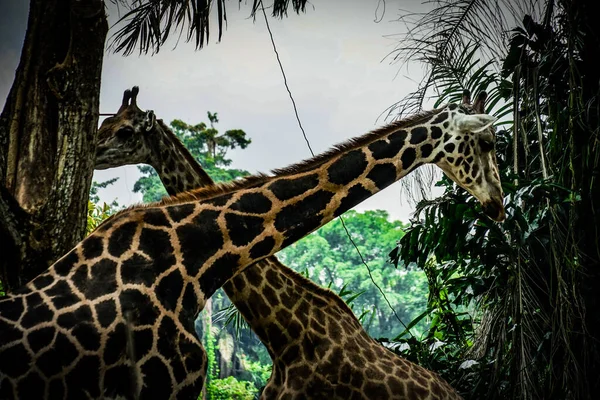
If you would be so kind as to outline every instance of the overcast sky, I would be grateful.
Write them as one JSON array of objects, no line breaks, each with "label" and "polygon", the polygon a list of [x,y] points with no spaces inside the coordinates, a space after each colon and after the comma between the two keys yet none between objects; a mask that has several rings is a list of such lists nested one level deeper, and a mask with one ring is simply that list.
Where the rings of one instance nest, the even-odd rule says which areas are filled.
[{"label": "overcast sky", "polygon": [[[228,25],[221,42],[217,43],[215,30],[209,45],[198,51],[181,40],[174,50],[176,35],[157,55],[134,55],[127,57],[110,53],[104,59],[101,89],[100,113],[114,113],[119,107],[123,90],[137,84],[140,88],[138,103],[142,109],[153,109],[158,117],[168,122],[176,118],[192,124],[207,120],[206,111],[218,112],[220,120],[218,130],[243,129],[253,141],[247,149],[228,153],[233,160],[232,167],[255,172],[264,172],[308,158],[310,154],[296,121],[262,16],[257,16],[256,21],[249,19],[249,4],[238,10],[236,0],[228,3]],[[398,45],[396,34],[404,31],[404,25],[396,21],[402,10],[418,11],[423,9],[419,0],[385,1],[385,15],[378,0],[314,0],[303,15],[292,14],[283,20],[269,19],[274,37],[301,120],[313,149],[318,154],[335,144],[373,129],[385,123],[381,115],[388,107],[415,89],[420,76],[420,66],[413,66],[409,72],[385,57]],[[26,26],[28,1],[0,0],[0,103],[4,103],[13,80]],[[120,204],[126,205],[141,201],[141,196],[132,192],[133,184],[140,175],[134,166],[96,172],[94,179],[100,181],[118,176],[120,181],[101,193],[102,200],[110,201],[116,197]],[[413,208],[400,192],[401,186],[397,183],[355,208],[361,211],[367,209],[386,209],[393,218],[407,221]],[[115,7],[110,7],[108,11],[111,24],[118,19]]]}]

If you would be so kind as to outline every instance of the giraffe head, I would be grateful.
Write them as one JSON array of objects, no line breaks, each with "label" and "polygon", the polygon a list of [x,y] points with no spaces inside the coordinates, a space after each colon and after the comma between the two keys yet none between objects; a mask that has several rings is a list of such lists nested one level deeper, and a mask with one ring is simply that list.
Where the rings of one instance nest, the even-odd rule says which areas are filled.
[{"label": "giraffe head", "polygon": [[131,90],[127,89],[124,93],[121,107],[115,115],[104,120],[99,129],[95,169],[103,169],[110,168],[116,165],[147,163],[150,157],[150,148],[147,144],[147,136],[151,134],[155,128],[157,123],[153,110],[143,111],[137,107],[138,86],[134,86]]},{"label": "giraffe head", "polygon": [[[472,105],[470,101],[470,92],[464,91],[462,105],[451,104],[439,114],[450,116],[443,123],[445,128],[452,133],[443,135],[442,143],[438,148],[442,154],[437,156],[438,161],[436,163],[450,179],[466,190],[482,203],[483,211],[493,220],[502,221],[506,218],[503,203],[503,195],[495,152],[495,130],[492,124],[498,119],[485,113],[484,108],[487,95],[484,91],[480,93]],[[439,118],[433,121],[435,123]]]}]

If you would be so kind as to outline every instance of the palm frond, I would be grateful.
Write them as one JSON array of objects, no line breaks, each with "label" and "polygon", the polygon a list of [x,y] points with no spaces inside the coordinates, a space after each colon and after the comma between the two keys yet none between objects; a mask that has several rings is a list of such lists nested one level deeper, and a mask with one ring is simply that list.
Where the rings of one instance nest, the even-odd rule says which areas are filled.
[{"label": "palm frond", "polygon": [[213,317],[213,321],[216,323],[222,323],[223,326],[231,325],[233,327],[236,337],[240,337],[242,331],[248,331],[251,329],[246,320],[242,316],[233,303],[228,305],[228,306],[216,312]]},{"label": "palm frond", "polygon": [[[172,31],[178,31],[181,36],[184,32],[187,42],[194,40],[195,45],[198,50],[209,42],[211,12],[216,2],[216,16],[218,28],[218,40],[221,40],[227,21],[226,0],[129,0],[110,0],[115,3],[124,5],[129,7],[129,11],[114,25],[118,29],[111,37],[110,48],[115,52],[128,55],[137,50],[141,53],[157,53],[171,35]],[[272,6],[272,16],[282,18],[287,16],[290,5],[295,13],[305,12],[307,0],[274,0]],[[251,11],[250,16],[254,17],[256,12],[262,7],[262,1],[254,0]],[[242,0],[238,0],[238,4],[242,4]]]},{"label": "palm frond", "polygon": [[508,0],[439,0],[431,2],[435,5],[432,10],[424,14],[408,13],[398,20],[409,27],[406,33],[400,35],[397,48],[389,54],[394,62],[399,62],[403,66],[409,63],[419,63],[427,70],[416,91],[407,95],[404,101],[393,106],[388,111],[390,115],[419,112],[428,98],[436,95],[428,93],[435,86],[436,65],[455,65],[466,59],[464,54],[476,44],[480,61],[497,71],[502,67],[496,63],[503,55],[509,40],[509,26],[513,26],[523,14],[540,15],[544,10],[542,3],[534,0],[519,2]]}]

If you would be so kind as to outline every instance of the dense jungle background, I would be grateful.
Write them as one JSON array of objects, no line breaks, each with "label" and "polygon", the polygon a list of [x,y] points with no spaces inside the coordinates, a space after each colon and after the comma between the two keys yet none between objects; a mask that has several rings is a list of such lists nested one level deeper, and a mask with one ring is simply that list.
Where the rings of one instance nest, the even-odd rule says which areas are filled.
[{"label": "dense jungle background", "polygon": [[[277,255],[284,263],[340,295],[354,311],[367,331],[390,349],[440,374],[467,399],[593,399],[600,388],[600,289],[600,167],[599,163],[600,71],[595,61],[600,47],[600,3],[590,0],[560,1],[482,1],[450,0],[430,2],[428,13],[411,14],[401,2],[386,2],[410,28],[388,57],[394,69],[408,62],[420,62],[426,73],[417,90],[386,110],[388,121],[418,112],[431,97],[439,105],[460,100],[463,91],[488,91],[488,112],[500,118],[495,146],[505,191],[506,221],[500,225],[485,217],[476,201],[450,181],[428,171],[420,171],[405,183],[418,206],[411,221],[392,221],[384,211],[348,212],[344,217],[348,233],[338,219]],[[12,290],[39,273],[119,207],[119,203],[99,204],[98,192],[112,182],[92,183],[93,159],[95,138],[98,122],[99,75],[107,33],[102,0],[90,1],[86,7],[67,0],[32,0],[27,34],[16,78],[0,118],[0,231],[3,290]],[[271,374],[269,355],[220,291],[196,323],[209,355],[209,378],[206,399],[253,399]],[[153,51],[194,12],[184,33],[200,48],[207,42],[211,1],[131,1],[131,19],[114,35],[112,49],[124,53]],[[217,113],[208,112],[206,121],[172,121],[170,126],[215,180],[224,181],[244,176],[248,172],[229,168],[228,150],[251,145],[242,127],[219,134]],[[143,193],[145,202],[159,199],[165,194],[154,169],[141,165],[142,178],[135,183],[134,191]],[[304,12],[306,0],[275,1],[271,14],[283,18],[289,11]],[[218,35],[222,34],[225,0],[216,0]],[[425,196],[433,184],[444,192],[434,199],[414,195],[419,187]],[[253,2],[251,15],[259,11],[261,3]],[[159,18],[168,24],[152,24],[152,18]],[[70,23],[57,17],[71,15]]]}]

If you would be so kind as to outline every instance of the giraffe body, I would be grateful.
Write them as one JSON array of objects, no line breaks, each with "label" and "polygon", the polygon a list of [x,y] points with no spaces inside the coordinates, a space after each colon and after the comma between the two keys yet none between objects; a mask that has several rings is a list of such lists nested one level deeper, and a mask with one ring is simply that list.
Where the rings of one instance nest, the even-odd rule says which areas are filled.
[{"label": "giraffe body", "polygon": [[[502,195],[492,149],[484,150],[494,135],[485,131],[495,120],[484,114],[469,115],[469,109],[454,104],[383,128],[306,162],[275,172],[274,176],[261,175],[228,185],[213,186],[183,194],[161,203],[129,209],[110,218],[66,255],[20,290],[0,299],[0,357],[18,360],[0,370],[0,397],[18,398],[27,393],[42,398],[146,398],[196,398],[203,383],[206,357],[193,331],[194,318],[217,288],[248,266],[269,256],[306,235],[426,162],[434,162],[482,202],[487,213],[497,220],[503,219]],[[463,147],[459,158],[449,160],[457,145]],[[75,371],[87,371],[89,376],[77,376]],[[465,145],[473,154],[465,154]],[[410,384],[417,378],[410,376]]]}]

